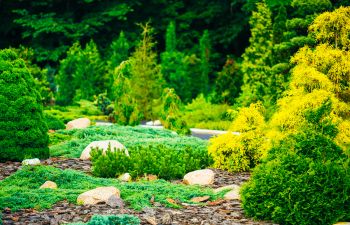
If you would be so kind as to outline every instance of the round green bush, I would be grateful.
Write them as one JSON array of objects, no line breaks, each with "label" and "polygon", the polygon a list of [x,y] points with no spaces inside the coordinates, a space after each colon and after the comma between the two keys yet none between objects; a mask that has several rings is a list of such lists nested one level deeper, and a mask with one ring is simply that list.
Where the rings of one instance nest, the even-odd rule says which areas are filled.
[{"label": "round green bush", "polygon": [[330,225],[340,221],[347,220],[350,216],[350,176],[349,159],[340,147],[336,145],[332,139],[320,133],[308,131],[291,136],[278,145],[271,149],[267,159],[254,170],[251,181],[246,184],[242,190],[242,200],[244,209],[247,215],[251,216],[257,219],[270,220],[280,224],[291,225]]},{"label": "round green bush", "polygon": [[47,125],[49,130],[56,130],[65,129],[66,127],[63,121],[54,116],[47,113],[44,113],[44,119]]},{"label": "round green bush", "polygon": [[48,143],[49,139],[47,133],[48,129],[43,119],[43,108],[41,104],[41,98],[34,82],[33,78],[26,67],[24,61],[18,58],[16,54],[12,50],[6,49],[0,51],[0,161],[16,161],[34,157],[41,158],[47,158],[49,155]]}]

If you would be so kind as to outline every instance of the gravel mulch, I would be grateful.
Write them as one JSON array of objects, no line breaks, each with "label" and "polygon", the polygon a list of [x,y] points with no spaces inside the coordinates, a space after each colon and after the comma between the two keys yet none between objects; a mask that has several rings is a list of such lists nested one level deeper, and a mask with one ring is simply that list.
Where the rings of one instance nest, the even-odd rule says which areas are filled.
[{"label": "gravel mulch", "polygon": [[[195,225],[272,225],[272,223],[253,220],[245,217],[239,201],[237,200],[218,200],[220,201],[209,202],[205,205],[182,205],[181,209],[164,208],[161,204],[154,202],[154,208],[147,208],[141,211],[137,211],[126,208],[112,208],[106,204],[102,204],[93,206],[78,206],[64,201],[56,204],[52,209],[48,209],[41,211],[30,209],[21,210],[16,212],[11,212],[11,208],[3,210],[3,223],[6,225],[58,225],[70,222],[87,221],[95,214],[111,215],[112,214],[131,214],[139,217],[143,224],[152,224]],[[78,159],[70,159],[52,158],[47,160],[43,161],[43,165],[51,165],[63,169],[73,169],[85,172],[90,174],[91,162]],[[240,185],[249,179],[249,173],[239,173],[233,174],[217,169],[212,169],[216,172],[215,183],[208,187],[216,188],[228,185],[235,184]],[[0,181],[21,167],[20,163],[0,163]],[[182,181],[172,181],[179,184]]]}]

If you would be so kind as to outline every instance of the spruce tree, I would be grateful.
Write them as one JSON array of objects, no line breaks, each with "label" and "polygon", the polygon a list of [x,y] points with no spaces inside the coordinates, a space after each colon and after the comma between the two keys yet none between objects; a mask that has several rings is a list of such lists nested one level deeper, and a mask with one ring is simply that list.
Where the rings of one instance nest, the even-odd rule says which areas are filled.
[{"label": "spruce tree", "polygon": [[210,64],[211,48],[208,29],[203,32],[202,38],[201,36],[200,41],[200,53],[201,65],[200,63],[201,75],[200,80],[201,84],[200,91],[205,95],[207,95],[209,91],[209,75],[211,71]]},{"label": "spruce tree", "polygon": [[242,93],[239,100],[245,106],[258,101],[263,101],[265,96],[268,92],[268,82],[270,70],[270,65],[272,50],[272,28],[271,13],[265,2],[257,3],[257,11],[253,12],[249,22],[251,27],[251,36],[249,40],[250,45],[246,49],[243,55],[242,69],[243,75]]},{"label": "spruce tree", "polygon": [[68,105],[72,104],[75,96],[77,86],[74,80],[74,74],[76,73],[78,64],[80,59],[79,57],[81,53],[81,45],[77,42],[68,50],[66,58],[60,61],[59,71],[56,77],[57,89],[57,95],[56,100],[57,104],[64,105]]},{"label": "spruce tree", "polygon": [[185,60],[185,56],[183,53],[176,50],[176,34],[175,25],[172,21],[168,26],[166,34],[166,52],[161,53],[161,71],[164,78],[167,83],[167,87],[173,88],[183,102],[189,102],[191,99],[191,84],[190,77],[188,69],[188,65]]},{"label": "spruce tree", "polygon": [[130,91],[131,95],[135,100],[139,108],[139,111],[143,114],[145,119],[155,119],[155,115],[153,109],[155,105],[155,99],[159,99],[161,95],[162,87],[164,84],[161,72],[161,68],[157,61],[157,54],[153,51],[154,43],[152,36],[153,28],[147,23],[141,26],[143,30],[141,39],[138,45],[135,50],[132,54],[130,58],[130,71],[131,89]]},{"label": "spruce tree", "polygon": [[128,59],[129,53],[130,45],[123,31],[121,31],[118,38],[111,43],[110,48],[111,54],[108,63],[109,69],[113,70],[120,65],[121,62]]},{"label": "spruce tree", "polygon": [[49,158],[47,126],[43,119],[43,109],[39,92],[32,76],[26,66],[24,61],[18,57],[14,51],[8,49],[0,51],[0,162],[9,161],[15,161],[22,160],[26,158]]}]

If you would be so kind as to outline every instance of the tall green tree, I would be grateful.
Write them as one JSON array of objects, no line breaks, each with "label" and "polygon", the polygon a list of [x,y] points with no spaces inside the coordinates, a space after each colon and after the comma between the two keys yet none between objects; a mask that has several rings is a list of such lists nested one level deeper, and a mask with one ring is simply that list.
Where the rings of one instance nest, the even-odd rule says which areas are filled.
[{"label": "tall green tree", "polygon": [[206,96],[209,92],[209,77],[211,70],[210,62],[211,52],[211,47],[208,30],[204,30],[202,37],[200,39],[200,56],[201,62],[200,66],[201,74],[200,80],[201,84],[200,91]]},{"label": "tall green tree", "polygon": [[125,33],[122,31],[121,31],[118,38],[111,43],[110,48],[110,56],[108,62],[108,64],[109,68],[113,70],[114,69],[119,66],[121,62],[127,60],[129,56],[130,45],[126,37],[125,38]]},{"label": "tall green tree", "polygon": [[74,75],[74,80],[76,86],[79,91],[77,95],[77,99],[82,99],[93,100],[94,96],[100,93],[103,93],[106,89],[106,82],[107,84],[105,67],[104,63],[101,59],[99,52],[95,43],[92,39],[80,53],[79,56],[76,71]]},{"label": "tall green tree", "polygon": [[250,45],[245,51],[242,57],[243,57],[242,67],[243,77],[242,93],[240,97],[240,102],[244,105],[248,105],[255,102],[264,100],[264,97],[267,93],[270,69],[272,50],[272,26],[271,13],[265,2],[257,3],[257,11],[253,12],[249,22],[251,29],[251,36],[249,40]]},{"label": "tall green tree", "polygon": [[143,114],[145,119],[155,119],[156,116],[154,110],[155,104],[155,100],[160,98],[162,90],[164,83],[163,78],[161,72],[161,66],[157,62],[157,53],[153,49],[155,43],[152,36],[153,32],[153,28],[147,22],[145,25],[141,25],[143,31],[141,35],[141,40],[129,59],[131,65],[130,66],[131,94],[139,108],[139,111]]},{"label": "tall green tree", "polygon": [[77,70],[77,66],[79,62],[80,58],[79,58],[82,50],[80,44],[77,42],[68,50],[66,58],[60,61],[59,71],[55,79],[57,84],[56,102],[61,105],[67,105],[72,104],[76,93],[76,84],[74,75]]},{"label": "tall green tree", "polygon": [[161,54],[161,71],[163,76],[169,87],[175,89],[175,91],[183,102],[189,102],[191,99],[191,80],[190,75],[188,69],[188,64],[185,60],[185,55],[181,52],[177,51],[176,46],[176,36],[175,23],[171,22],[167,28],[166,37],[166,51]]}]

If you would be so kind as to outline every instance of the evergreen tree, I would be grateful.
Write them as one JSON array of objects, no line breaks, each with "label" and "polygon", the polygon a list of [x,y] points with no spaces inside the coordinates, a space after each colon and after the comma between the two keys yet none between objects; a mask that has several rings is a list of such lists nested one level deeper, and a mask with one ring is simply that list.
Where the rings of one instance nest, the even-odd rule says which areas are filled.
[{"label": "evergreen tree", "polygon": [[185,55],[182,53],[176,50],[176,36],[175,25],[172,21],[167,28],[166,39],[166,52],[161,53],[161,71],[163,76],[169,87],[174,89],[180,98],[184,102],[190,102],[191,98],[190,76],[188,70],[188,65],[185,60]]},{"label": "evergreen tree", "polygon": [[248,105],[255,102],[264,100],[264,96],[268,93],[268,83],[272,51],[272,28],[271,13],[265,2],[257,3],[257,11],[253,12],[249,22],[251,27],[251,36],[249,40],[250,44],[246,49],[243,55],[242,69],[243,75],[242,93],[240,97],[240,102],[244,105]]},{"label": "evergreen tree", "polygon": [[121,31],[119,35],[118,39],[114,40],[110,46],[111,55],[110,56],[108,63],[109,68],[112,70],[119,66],[122,61],[124,61],[128,59],[130,46],[128,41],[123,31]]},{"label": "evergreen tree", "polygon": [[143,114],[145,119],[154,119],[155,115],[153,109],[155,105],[155,100],[160,98],[163,84],[163,80],[161,72],[161,68],[157,61],[157,54],[153,51],[154,43],[152,36],[153,30],[147,22],[145,25],[141,25],[143,30],[142,34],[142,38],[135,50],[129,59],[130,63],[131,85],[130,83],[131,88],[130,92],[132,96],[139,108],[139,111]]},{"label": "evergreen tree", "polygon": [[201,84],[200,91],[205,95],[207,95],[209,91],[209,75],[211,71],[210,64],[211,48],[208,30],[205,30],[200,40],[200,53],[201,65],[200,63],[201,75],[200,80]]},{"label": "evergreen tree", "polygon": [[104,92],[106,88],[106,81],[105,68],[102,60],[101,60],[99,52],[96,45],[92,39],[81,52],[80,52],[77,65],[76,71],[74,74],[74,78],[75,84],[79,91],[75,99],[82,99],[93,100],[94,95]]},{"label": "evergreen tree", "polygon": [[26,67],[25,62],[17,56],[14,51],[8,49],[0,51],[0,138],[0,162],[9,161],[7,160],[16,161],[26,158],[45,158],[49,157],[48,140],[48,129],[43,119],[43,109],[40,95],[38,91],[32,76]]},{"label": "evergreen tree", "polygon": [[68,50],[67,55],[65,59],[61,60],[58,75],[56,76],[57,90],[57,95],[56,100],[57,104],[64,105],[68,105],[73,103],[73,98],[75,97],[76,91],[76,83],[74,79],[74,74],[75,74],[77,70],[77,66],[79,62],[79,57],[81,53],[81,47],[79,43],[77,42]]}]

